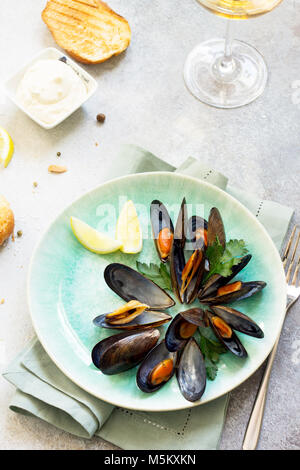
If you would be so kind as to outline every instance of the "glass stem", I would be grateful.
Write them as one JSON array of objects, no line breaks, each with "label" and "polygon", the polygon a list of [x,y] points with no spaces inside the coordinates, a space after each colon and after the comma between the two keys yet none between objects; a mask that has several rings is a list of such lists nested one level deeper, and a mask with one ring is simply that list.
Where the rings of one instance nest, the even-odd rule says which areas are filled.
[{"label": "glass stem", "polygon": [[232,47],[233,35],[232,37],[233,28],[232,21],[229,19],[228,18],[226,27],[225,44],[224,56],[227,62],[228,61],[232,61]]},{"label": "glass stem", "polygon": [[226,82],[230,82],[234,80],[238,76],[239,72],[239,65],[238,61],[232,54],[232,45],[233,39],[232,32],[233,20],[228,19],[227,21],[226,30],[224,50],[224,55],[223,55],[217,59],[213,67],[213,72],[215,76],[219,81]]}]

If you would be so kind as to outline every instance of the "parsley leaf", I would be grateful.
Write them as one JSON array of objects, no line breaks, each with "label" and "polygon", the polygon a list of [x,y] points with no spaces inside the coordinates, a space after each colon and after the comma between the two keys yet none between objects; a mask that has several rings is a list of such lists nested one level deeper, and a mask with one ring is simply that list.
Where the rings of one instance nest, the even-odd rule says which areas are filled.
[{"label": "parsley leaf", "polygon": [[247,254],[248,252],[246,245],[244,240],[240,240],[234,239],[235,240],[230,240],[226,245],[224,253],[222,257],[222,261],[225,262],[229,260],[233,260],[233,265],[237,265],[240,261],[240,258]]},{"label": "parsley leaf", "polygon": [[227,277],[232,274],[232,267],[238,264],[243,256],[248,252],[246,245],[244,240],[236,240],[238,239],[231,240],[227,243],[225,249],[222,246],[217,238],[213,245],[209,246],[206,251],[206,254],[209,260],[210,265],[210,269],[209,273],[205,276],[204,283],[214,274],[218,274],[222,276]]},{"label": "parsley leaf", "polygon": [[169,290],[172,290],[170,274],[166,265],[167,264],[161,263],[160,266],[159,270],[161,277],[163,280],[166,287],[165,288]]},{"label": "parsley leaf", "polygon": [[136,264],[137,268],[143,275],[148,276],[150,277],[148,278],[155,277],[160,277],[159,270],[159,266],[153,263],[150,263],[150,265],[145,264],[147,263],[141,263],[143,262],[136,261]]},{"label": "parsley leaf", "polygon": [[216,376],[217,376],[218,366],[214,363],[208,358],[205,358],[206,374],[208,379],[212,381],[215,380]]},{"label": "parsley leaf", "polygon": [[216,339],[212,331],[209,327],[200,327],[199,330],[200,336],[200,340],[199,345],[201,350],[204,357],[205,364],[207,376],[208,380],[214,380],[216,377],[218,369],[217,363],[219,362],[220,354],[227,352],[226,348]]},{"label": "parsley leaf", "polygon": [[148,264],[136,261],[136,265],[139,272],[157,284],[163,289],[172,290],[171,283],[170,274],[167,267],[164,263],[160,263],[160,266],[153,263]]},{"label": "parsley leaf", "polygon": [[210,269],[215,266],[217,266],[224,252],[224,247],[220,244],[219,239],[216,239],[216,240],[213,245],[207,247],[206,254],[209,260],[210,264]]}]

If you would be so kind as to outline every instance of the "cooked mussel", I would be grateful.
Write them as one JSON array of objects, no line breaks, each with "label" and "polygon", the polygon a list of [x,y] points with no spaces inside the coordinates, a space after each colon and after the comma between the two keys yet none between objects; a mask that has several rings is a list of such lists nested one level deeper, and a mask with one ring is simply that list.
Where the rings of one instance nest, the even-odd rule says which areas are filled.
[{"label": "cooked mussel", "polygon": [[215,296],[214,295],[219,288],[227,284],[248,264],[252,257],[250,253],[242,258],[238,264],[232,267],[232,275],[225,277],[218,274],[212,275],[207,281],[201,289],[199,293],[199,299],[201,302],[202,298]]},{"label": "cooked mussel", "polygon": [[199,308],[193,308],[180,312],[180,314],[186,321],[195,325],[199,327],[204,327],[208,326],[207,319],[207,318],[203,309]]},{"label": "cooked mussel", "polygon": [[266,286],[266,283],[262,281],[252,281],[248,282],[236,281],[236,282],[223,286],[219,288],[214,296],[210,297],[201,298],[201,303],[213,305],[224,304],[244,299],[251,296],[260,291]]},{"label": "cooked mussel", "polygon": [[174,234],[174,230],[172,221],[166,208],[163,203],[158,200],[154,200],[151,204],[150,209],[150,216],[154,240],[155,245],[159,256],[162,262],[166,262],[169,258],[173,242]]},{"label": "cooked mussel", "polygon": [[127,370],[139,364],[143,359],[156,344],[160,336],[158,329],[149,329],[144,331],[126,332],[114,335],[104,339],[95,345],[92,351],[92,358],[93,364],[105,374],[110,375],[116,374]]},{"label": "cooked mussel", "polygon": [[147,393],[153,392],[161,388],[173,375],[175,371],[177,356],[177,352],[170,352],[166,347],[164,339],[163,341],[150,351],[138,368],[137,375],[137,386],[143,391]]},{"label": "cooked mussel", "polygon": [[211,246],[218,240],[221,245],[225,248],[226,240],[224,225],[222,219],[222,218],[218,209],[214,207],[214,208],[211,209],[209,216],[208,223],[207,236],[207,240],[208,246]]},{"label": "cooked mussel", "polygon": [[230,326],[221,318],[214,313],[206,311],[206,316],[207,314],[212,329],[217,337],[222,343],[225,347],[235,355],[242,358],[247,357],[247,352],[239,339]]},{"label": "cooked mussel", "polygon": [[204,392],[206,387],[206,369],[203,356],[199,347],[194,338],[191,338],[187,343],[181,355],[177,371],[177,379],[180,390],[183,396],[190,402],[194,402],[200,399]]},{"label": "cooked mussel", "polygon": [[191,216],[188,222],[189,241],[193,249],[202,249],[207,246],[207,236],[208,222],[200,216]]},{"label": "cooked mussel", "polygon": [[140,302],[136,300],[131,300],[124,305],[120,307],[114,311],[106,314],[105,318],[107,323],[111,325],[121,325],[129,323],[134,320],[137,316],[141,315],[146,309],[149,309],[149,306]]},{"label": "cooked mussel", "polygon": [[205,268],[205,260],[204,251],[205,247],[195,249],[186,263],[184,253],[188,223],[187,218],[187,210],[185,197],[182,202],[175,229],[173,244],[170,257],[170,273],[173,291],[181,303],[189,303],[193,302],[197,295],[201,284],[203,275]]},{"label": "cooked mussel", "polygon": [[174,238],[170,256],[170,274],[172,285],[173,291],[176,295],[179,301],[183,303],[185,298],[185,294],[182,290],[182,275],[185,265],[184,248],[186,239],[187,225],[187,210],[185,197],[182,202],[177,221],[174,234]]},{"label": "cooked mussel", "polygon": [[174,300],[162,289],[158,285],[151,281],[141,274],[133,269],[125,265],[117,263],[112,263],[107,266],[104,272],[105,281],[112,290],[127,302],[131,300],[137,300],[142,303],[149,305],[151,310],[161,310],[169,308],[175,305]]},{"label": "cooked mussel", "polygon": [[94,325],[100,327],[112,329],[133,330],[137,330],[151,328],[155,328],[160,326],[168,322],[172,319],[172,316],[166,313],[157,311],[145,310],[143,312],[128,323],[119,324],[115,323],[116,324],[107,323],[106,318],[107,314],[103,314],[96,317],[93,321]]},{"label": "cooked mussel", "polygon": [[192,254],[186,264],[182,272],[181,279],[182,283],[180,293],[181,297],[184,298],[185,302],[189,304],[193,302],[197,296],[202,280],[205,269],[205,261],[204,248],[200,249],[196,249]]},{"label": "cooked mussel", "polygon": [[194,334],[198,327],[194,324],[189,322],[182,317],[181,314],[177,314],[172,321],[169,326],[166,333],[165,337],[165,341],[167,349],[172,352],[178,351],[183,348],[188,341]]},{"label": "cooked mussel", "polygon": [[222,306],[218,305],[219,306],[210,306],[211,310],[228,324],[232,328],[244,334],[258,338],[263,338],[264,334],[260,327],[249,317],[241,312],[226,306]]},{"label": "cooked mussel", "polygon": [[206,220],[198,216],[193,216],[189,219],[188,224],[189,239],[184,248],[192,249],[193,251],[183,269],[181,276],[181,285],[180,294],[182,299],[188,304],[193,302],[198,295],[202,280],[206,267],[205,251],[207,244],[207,224]]}]

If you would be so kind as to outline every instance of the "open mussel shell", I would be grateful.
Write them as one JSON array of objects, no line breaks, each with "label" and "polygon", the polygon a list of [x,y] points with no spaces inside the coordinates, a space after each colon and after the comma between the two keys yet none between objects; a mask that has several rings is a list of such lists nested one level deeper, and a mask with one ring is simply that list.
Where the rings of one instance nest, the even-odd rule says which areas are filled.
[{"label": "open mussel shell", "polygon": [[206,316],[204,310],[200,308],[193,308],[180,312],[180,314],[186,321],[195,325],[199,327],[207,327],[208,325],[206,320]]},{"label": "open mussel shell", "polygon": [[160,389],[165,383],[171,379],[175,371],[177,356],[177,352],[170,352],[166,347],[164,339],[163,341],[150,351],[138,368],[136,380],[138,386],[143,392],[150,393]]},{"label": "open mussel shell", "polygon": [[229,326],[238,331],[247,335],[252,336],[258,338],[263,338],[264,334],[260,327],[249,317],[241,312],[226,306],[210,306],[211,310],[217,315],[225,321]]},{"label": "open mussel shell", "polygon": [[[192,274],[188,274],[189,280],[188,278],[187,287],[183,290],[185,290],[184,295],[185,293],[184,301],[188,304],[192,303],[197,297],[202,280],[205,270],[205,262],[204,247],[201,251],[200,249],[195,250],[186,264],[182,274],[182,278],[184,278],[184,273],[187,267]],[[194,265],[198,264],[194,273],[193,273]],[[193,257],[197,257],[197,259],[195,258],[193,262]],[[191,267],[189,265],[192,260]]]},{"label": "open mussel shell", "polygon": [[174,241],[173,246],[170,257],[170,274],[172,286],[172,289],[180,303],[183,303],[185,299],[185,293],[181,293],[182,281],[182,273],[185,266],[185,262],[184,251],[182,247]]},{"label": "open mussel shell", "polygon": [[158,200],[153,200],[150,207],[150,217],[152,228],[155,246],[161,261],[165,263],[169,258],[173,242],[174,233],[174,229],[172,221],[166,208],[163,203]]},{"label": "open mussel shell", "polygon": [[252,257],[250,253],[242,258],[238,264],[232,267],[232,275],[225,277],[218,274],[212,275],[207,281],[201,289],[199,295],[199,300],[206,297],[212,297],[216,293],[217,289],[227,284],[248,264]]},{"label": "open mussel shell", "polygon": [[251,296],[260,291],[266,286],[266,283],[262,281],[257,281],[245,282],[237,281],[231,284],[228,284],[218,289],[216,295],[211,297],[200,298],[201,303],[215,305],[230,303],[235,301],[244,299]]},{"label": "open mussel shell", "polygon": [[172,286],[173,291],[180,302],[183,303],[185,298],[185,294],[181,292],[182,282],[182,273],[184,269],[185,265],[184,248],[186,239],[187,227],[187,210],[185,197],[182,202],[177,221],[175,229],[174,236],[173,244],[170,256],[170,274]]},{"label": "open mussel shell", "polygon": [[133,269],[125,265],[117,263],[112,263],[107,266],[104,272],[104,277],[107,284],[115,293],[128,302],[133,299],[135,299],[150,306],[150,310],[161,310],[169,308],[175,305],[174,300],[162,289],[152,281]]},{"label": "open mussel shell", "polygon": [[208,221],[208,225],[207,236],[208,246],[211,246],[218,240],[221,245],[225,248],[226,242],[226,238],[224,226],[222,219],[222,218],[218,209],[214,207],[214,208],[211,209]]},{"label": "open mussel shell", "polygon": [[167,330],[165,337],[165,343],[168,350],[172,352],[178,351],[183,348],[190,338],[193,336],[197,329],[197,325],[189,322],[179,314],[174,317]]},{"label": "open mussel shell", "polygon": [[246,350],[237,336],[227,323],[222,319],[214,313],[207,311],[206,310],[206,314],[209,320],[210,325],[212,329],[217,337],[226,348],[235,355],[240,358],[244,358],[248,355]]},{"label": "open mussel shell", "polygon": [[107,323],[106,318],[106,314],[98,315],[93,321],[94,325],[97,326],[110,329],[135,330],[138,330],[158,327],[168,322],[172,319],[172,316],[166,313],[157,311],[146,310],[138,316],[128,323],[124,324],[113,324]]},{"label": "open mussel shell", "polygon": [[204,393],[206,386],[206,369],[203,356],[199,347],[194,338],[191,338],[186,345],[181,355],[177,371],[177,379],[180,390],[182,394],[188,401],[193,402],[198,401]]},{"label": "open mussel shell", "polygon": [[189,241],[191,244],[191,248],[195,250],[196,249],[203,249],[207,244],[207,236],[208,222],[200,216],[191,216],[188,221],[188,227]]},{"label": "open mussel shell", "polygon": [[185,271],[188,271],[188,282],[186,287],[184,284],[183,289],[185,292],[185,302],[188,304],[192,303],[198,295],[204,274],[206,270],[206,266],[207,260],[205,256],[205,252],[207,244],[207,232],[208,224],[206,220],[199,216],[192,216],[188,222],[188,227],[189,239],[185,248],[192,249],[194,250],[186,264],[182,274],[183,280],[185,277]]},{"label": "open mussel shell", "polygon": [[93,364],[105,374],[110,375],[117,374],[132,368],[139,364],[148,353],[156,344],[160,336],[158,329],[150,329],[145,331],[125,332],[108,337],[96,344],[92,351],[92,358]]}]

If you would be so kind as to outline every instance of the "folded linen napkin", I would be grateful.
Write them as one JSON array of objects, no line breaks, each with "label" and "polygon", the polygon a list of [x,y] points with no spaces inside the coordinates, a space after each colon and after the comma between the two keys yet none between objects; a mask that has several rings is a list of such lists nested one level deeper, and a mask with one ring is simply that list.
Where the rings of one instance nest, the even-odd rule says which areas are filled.
[{"label": "folded linen napkin", "polygon": [[[37,338],[34,338],[6,369],[3,376],[17,388],[10,406],[13,411],[38,417],[57,427],[80,437],[87,438],[97,435],[124,449],[144,449],[155,450],[166,449],[189,450],[216,449],[219,442],[226,413],[229,395],[224,396],[210,403],[190,409],[173,412],[153,413],[133,411],[114,407],[88,394],[67,378],[50,359]],[[142,148],[130,145],[124,146],[120,155],[106,175],[107,180],[124,174],[154,171],[173,171],[205,180],[225,190],[238,199],[255,214],[269,232],[278,248],[280,248],[293,213],[292,209],[271,201],[264,201],[240,189],[228,187],[226,177],[196,160],[190,157],[177,169]]]}]

